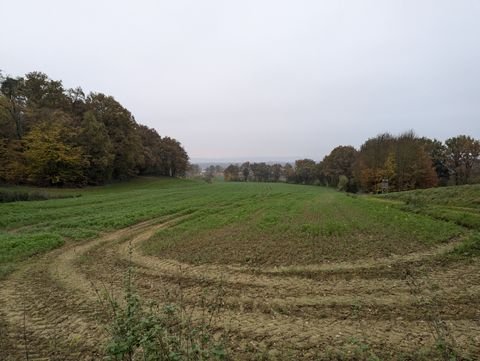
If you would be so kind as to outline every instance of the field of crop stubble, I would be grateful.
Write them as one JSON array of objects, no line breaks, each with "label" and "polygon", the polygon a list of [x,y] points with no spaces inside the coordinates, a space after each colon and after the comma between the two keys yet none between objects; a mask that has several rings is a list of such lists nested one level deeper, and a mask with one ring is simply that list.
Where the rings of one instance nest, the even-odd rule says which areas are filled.
[{"label": "field of crop stubble", "polygon": [[[132,182],[83,190],[56,190],[53,199],[0,204],[0,360],[31,359],[74,360],[103,358],[106,318],[99,303],[98,288],[121,296],[126,269],[133,268],[135,286],[141,298],[162,303],[179,302],[198,311],[206,296],[221,293],[221,308],[215,322],[217,332],[228,336],[227,351],[231,359],[382,360],[478,359],[480,354],[480,200],[480,186],[471,186],[402,193],[379,197],[351,196],[322,187],[261,183],[206,183],[184,180],[142,178]],[[58,199],[60,193],[76,197]]]}]

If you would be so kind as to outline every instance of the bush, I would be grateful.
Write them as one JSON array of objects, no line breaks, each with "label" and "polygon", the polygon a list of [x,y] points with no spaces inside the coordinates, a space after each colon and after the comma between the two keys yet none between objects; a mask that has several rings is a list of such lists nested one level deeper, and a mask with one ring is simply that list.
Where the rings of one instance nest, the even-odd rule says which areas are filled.
[{"label": "bush", "polygon": [[81,195],[52,195],[45,192],[35,191],[31,192],[27,191],[14,191],[0,190],[0,203],[5,203],[21,201],[32,201],[53,199],[78,197]]},{"label": "bush", "polygon": [[123,306],[111,296],[107,296],[110,313],[111,322],[108,328],[111,337],[106,347],[106,352],[110,360],[123,361],[143,360],[154,361],[175,361],[228,360],[225,344],[225,339],[221,337],[217,339],[213,337],[213,329],[212,324],[217,308],[211,308],[198,319],[194,320],[192,316],[193,312],[186,312],[185,308],[175,304],[167,304],[161,307],[153,303],[145,306],[133,288],[131,280],[131,270],[128,270]]},{"label": "bush", "polygon": [[347,191],[349,183],[349,181],[347,177],[345,175],[341,175],[339,178],[339,180],[337,186],[337,190],[340,191],[344,192]]},{"label": "bush", "polygon": [[20,201],[45,200],[50,198],[48,196],[46,193],[34,192],[11,191],[0,191],[0,203],[4,203]]}]

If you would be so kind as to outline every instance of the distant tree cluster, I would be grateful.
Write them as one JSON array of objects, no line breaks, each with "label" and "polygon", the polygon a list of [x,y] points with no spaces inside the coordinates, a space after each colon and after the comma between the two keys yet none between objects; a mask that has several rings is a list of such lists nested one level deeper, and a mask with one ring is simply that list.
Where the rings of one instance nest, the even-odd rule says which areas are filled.
[{"label": "distant tree cluster", "polygon": [[187,167],[186,173],[186,177],[191,178],[196,178],[201,177],[202,173],[202,170],[200,166],[201,165],[189,163]]},{"label": "distant tree cluster", "polygon": [[155,130],[137,123],[132,114],[111,96],[100,93],[92,93],[85,95],[81,88],[65,89],[60,81],[50,79],[46,74],[39,72],[31,72],[22,77],[13,78],[0,76],[0,182],[14,184],[25,183],[46,186],[77,186],[102,184],[109,181],[125,179],[140,174],[174,176],[184,176],[188,165],[188,156],[179,142],[172,138],[160,136]]},{"label": "distant tree cluster", "polygon": [[218,165],[211,165],[207,167],[206,168],[203,173],[203,178],[207,183],[211,183],[214,179],[216,177],[221,177],[224,172],[224,170],[222,166]]},{"label": "distant tree cluster", "polygon": [[244,163],[240,165],[232,164],[224,170],[225,181],[236,181],[285,182],[303,184],[317,184],[335,187],[340,190],[353,192],[360,191],[377,193],[384,190],[387,184],[389,192],[448,185],[452,184],[457,185],[480,182],[480,141],[468,136],[462,135],[450,138],[443,143],[438,140],[418,137],[411,131],[396,136],[386,133],[369,139],[357,150],[351,146],[339,146],[334,149],[318,163],[311,159],[296,160],[294,165],[288,164]]},{"label": "distant tree cluster", "polygon": [[229,165],[224,171],[224,179],[227,181],[245,181],[268,182],[279,182],[284,176],[284,167],[279,164],[275,164],[271,165],[264,162],[256,163],[245,162],[241,166],[233,164]]}]

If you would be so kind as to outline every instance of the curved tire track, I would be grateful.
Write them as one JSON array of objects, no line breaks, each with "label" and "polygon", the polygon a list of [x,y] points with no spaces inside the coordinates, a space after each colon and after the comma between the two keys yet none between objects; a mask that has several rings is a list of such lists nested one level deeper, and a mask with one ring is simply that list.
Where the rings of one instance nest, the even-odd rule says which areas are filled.
[{"label": "curved tire track", "polygon": [[[428,318],[431,307],[444,319],[448,319],[450,329],[458,344],[466,351],[480,349],[480,301],[480,268],[478,264],[462,265],[436,270],[420,276],[419,281],[424,287],[414,296],[405,281],[387,278],[380,272],[377,277],[370,279],[351,278],[348,273],[378,267],[402,267],[403,262],[420,261],[445,252],[454,247],[452,243],[424,252],[395,257],[357,262],[277,268],[272,269],[222,265],[191,265],[145,255],[139,251],[140,244],[162,228],[172,226],[186,218],[187,214],[176,214],[143,222],[79,244],[70,244],[26,264],[24,268],[1,283],[0,296],[0,327],[4,324],[0,358],[7,360],[23,359],[27,347],[30,359],[88,360],[102,358],[101,342],[107,335],[96,288],[105,287],[120,296],[125,268],[131,261],[135,268],[138,288],[143,297],[162,300],[168,292],[181,292],[185,303],[195,308],[202,294],[213,292],[221,286],[225,291],[224,304],[218,326],[228,331],[235,345],[239,357],[249,359],[249,352],[267,350],[273,355],[286,347],[299,359],[313,359],[316,351],[328,346],[339,347],[352,339],[365,339],[375,347],[408,352],[433,341]],[[322,273],[332,271],[337,273],[335,278],[318,280],[301,277],[302,272]]]}]

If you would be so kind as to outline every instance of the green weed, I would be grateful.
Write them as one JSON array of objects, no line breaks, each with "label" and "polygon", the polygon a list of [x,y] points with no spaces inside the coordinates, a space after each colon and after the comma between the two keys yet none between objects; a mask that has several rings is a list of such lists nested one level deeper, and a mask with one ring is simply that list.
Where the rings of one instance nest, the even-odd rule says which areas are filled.
[{"label": "green weed", "polygon": [[133,283],[131,266],[127,270],[125,285],[125,293],[123,302],[119,301],[106,292],[102,302],[110,318],[108,329],[110,337],[106,345],[106,354],[108,359],[118,361],[132,361],[136,360],[153,361],[187,361],[228,360],[225,335],[215,337],[213,323],[218,314],[220,302],[209,302],[209,307],[197,319],[193,317],[194,310],[187,310],[184,305],[172,303],[160,306],[152,302],[146,304],[136,292]]},{"label": "green weed", "polygon": [[[3,275],[14,269],[17,262],[60,245],[65,241],[84,240],[149,219],[178,214],[191,214],[188,218],[177,225],[163,230],[143,245],[146,252],[153,255],[160,254],[189,262],[229,262],[255,264],[294,264],[315,263],[327,260],[353,260],[365,257],[387,256],[393,253],[400,254],[422,249],[465,233],[464,229],[454,224],[433,219],[429,214],[406,212],[388,201],[381,202],[371,197],[353,197],[322,187],[283,184],[215,182],[211,184],[197,181],[146,177],[129,182],[82,189],[47,190],[55,196],[62,194],[81,195],[81,197],[55,199],[39,202],[17,202],[0,204],[0,267]],[[23,191],[35,191],[35,188],[17,187]],[[477,188],[468,188],[469,195]]]}]

